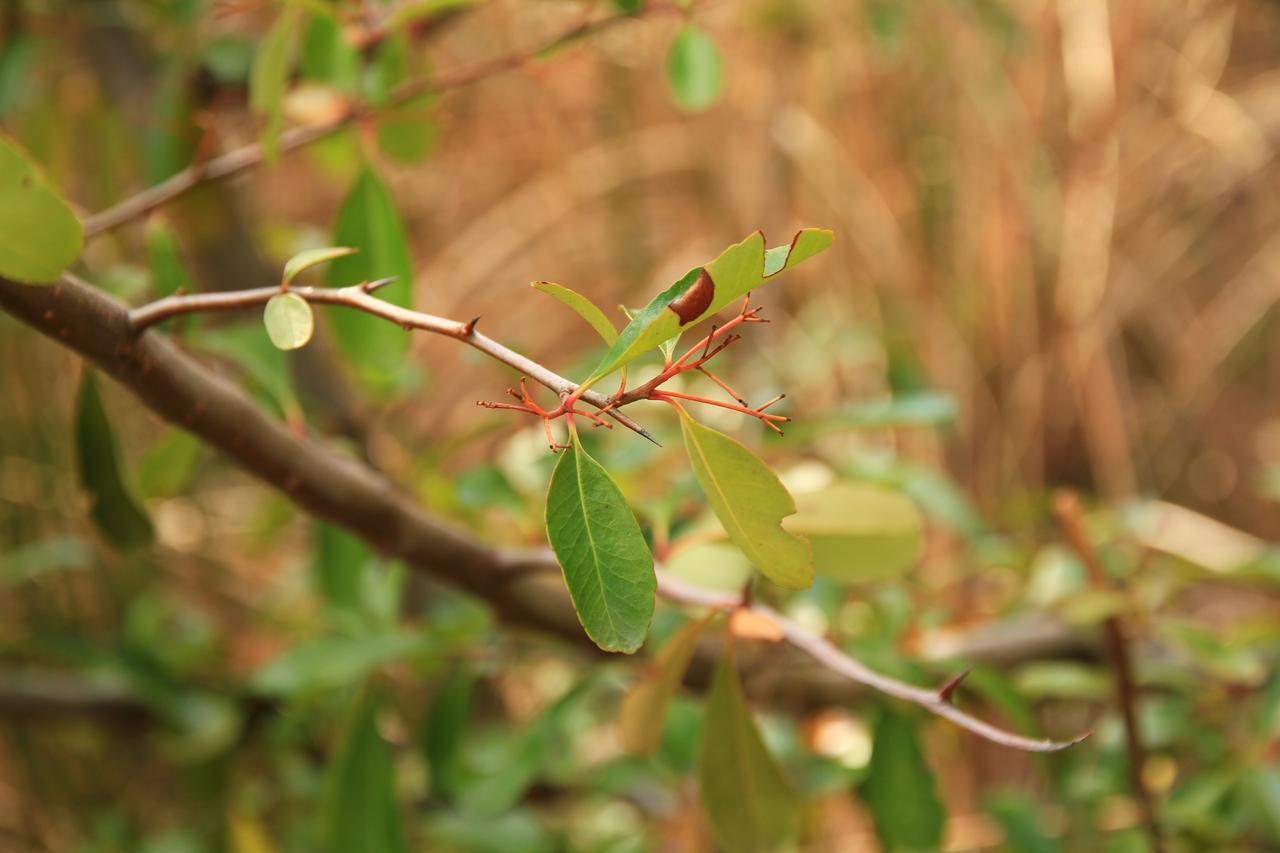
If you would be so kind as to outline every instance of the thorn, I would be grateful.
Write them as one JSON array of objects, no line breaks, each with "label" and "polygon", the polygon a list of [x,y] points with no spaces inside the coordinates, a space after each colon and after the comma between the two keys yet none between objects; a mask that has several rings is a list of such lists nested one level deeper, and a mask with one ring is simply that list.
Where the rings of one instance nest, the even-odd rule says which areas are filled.
[{"label": "thorn", "polygon": [[463,335],[468,337],[474,334],[476,326],[481,316],[477,316],[464,325],[463,330]]},{"label": "thorn", "polygon": [[972,667],[969,667],[949,679],[938,689],[937,694],[940,701],[949,703],[954,692],[965,678],[972,671]]},{"label": "thorn", "polygon": [[371,293],[385,286],[396,282],[399,278],[394,276],[365,282],[361,285],[361,289],[366,293]]}]

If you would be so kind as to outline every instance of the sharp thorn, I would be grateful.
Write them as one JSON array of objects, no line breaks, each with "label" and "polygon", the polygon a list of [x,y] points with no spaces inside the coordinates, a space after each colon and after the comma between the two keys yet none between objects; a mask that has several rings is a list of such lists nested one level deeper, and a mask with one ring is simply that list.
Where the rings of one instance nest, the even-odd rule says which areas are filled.
[{"label": "sharp thorn", "polygon": [[481,317],[477,316],[464,325],[463,330],[464,336],[471,336],[475,331],[476,325]]},{"label": "sharp thorn", "polygon": [[645,429],[642,427],[637,430],[638,434],[652,443],[656,446],[662,447],[661,443],[655,438]]},{"label": "sharp thorn", "polygon": [[385,286],[398,281],[398,277],[393,276],[366,282],[360,287],[364,292],[371,293]]},{"label": "sharp thorn", "polygon": [[940,701],[949,703],[954,692],[973,669],[969,667],[949,679],[938,689],[937,694]]}]

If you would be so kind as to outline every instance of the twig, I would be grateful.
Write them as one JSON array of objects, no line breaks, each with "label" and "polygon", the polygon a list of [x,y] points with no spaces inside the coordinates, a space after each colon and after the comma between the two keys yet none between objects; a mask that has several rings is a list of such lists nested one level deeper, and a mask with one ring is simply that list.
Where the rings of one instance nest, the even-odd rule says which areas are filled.
[{"label": "twig", "polygon": [[[949,692],[944,696],[945,689],[933,690],[917,687],[879,673],[850,657],[824,638],[809,632],[765,605],[751,604],[748,609],[777,626],[786,642],[808,655],[827,669],[852,681],[872,688],[885,694],[914,704],[994,743],[1028,752],[1054,752],[1078,744],[1090,736],[1092,731],[1065,741],[1029,738],[1006,731],[962,711],[949,702]],[[713,593],[691,586],[659,569],[658,574],[658,593],[667,600],[679,604],[729,610],[743,607],[742,595]]]},{"label": "twig", "polygon": [[[383,281],[338,288],[290,287],[289,291],[312,303],[348,307],[380,317],[407,329],[417,329],[457,339],[528,376],[561,396],[572,394],[579,387],[575,383],[484,335],[476,329],[475,321],[462,322],[400,307],[370,294]],[[129,324],[136,334],[163,320],[186,314],[214,311],[238,310],[262,305],[280,292],[277,285],[250,290],[170,296],[129,311]],[[656,444],[651,434],[633,420],[610,406],[611,400],[598,392],[586,391],[580,398],[599,409],[609,409],[606,413],[620,424]]]},{"label": "twig", "polygon": [[[291,152],[332,134],[362,119],[384,110],[394,109],[419,96],[458,89],[500,73],[518,68],[562,43],[608,29],[612,26],[664,7],[658,4],[645,4],[636,12],[579,23],[540,45],[436,77],[411,80],[394,89],[380,109],[355,104],[346,112],[328,121],[294,127],[281,134],[277,146],[280,154]],[[165,180],[83,220],[84,236],[88,238],[135,220],[164,205],[203,183],[228,177],[253,168],[264,162],[266,153],[261,143],[253,143],[201,163],[196,163]]]},{"label": "twig", "polygon": [[[1155,813],[1153,798],[1142,775],[1146,755],[1137,722],[1137,707],[1138,699],[1127,638],[1123,623],[1118,616],[1110,616],[1104,623],[1118,702],[1124,722],[1131,789],[1137,802],[1154,851],[1160,853],[1163,849],[1162,837]],[[1079,500],[1074,492],[1063,490],[1055,494],[1053,504],[1054,516],[1067,542],[1087,569],[1095,589],[1106,589],[1110,584],[1087,533]]]}]

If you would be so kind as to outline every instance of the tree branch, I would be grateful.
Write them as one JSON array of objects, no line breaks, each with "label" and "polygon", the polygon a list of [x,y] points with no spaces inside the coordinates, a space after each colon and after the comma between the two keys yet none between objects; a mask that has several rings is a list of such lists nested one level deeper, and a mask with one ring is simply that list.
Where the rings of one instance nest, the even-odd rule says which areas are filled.
[{"label": "tree branch", "polygon": [[[68,274],[58,285],[31,286],[0,279],[0,307],[63,345],[73,349],[121,382],[157,414],[203,439],[252,474],[286,494],[305,511],[351,531],[385,555],[401,559],[413,569],[446,580],[487,600],[506,621],[529,626],[584,644],[585,638],[559,576],[558,566],[548,549],[504,549],[478,542],[427,514],[410,496],[366,466],[313,439],[296,436],[253,404],[241,390],[212,372],[152,329],[138,333],[125,305]],[[1039,741],[1004,732],[947,704],[940,695],[878,674],[768,608],[754,604],[757,613],[780,626],[789,645],[853,686],[864,685],[916,704],[994,742],[1029,751],[1059,750],[1079,741]],[[742,601],[689,587],[659,571],[659,593],[672,603],[700,607],[738,607]]]},{"label": "tree branch", "polygon": [[[283,132],[278,141],[278,153],[283,154],[297,150],[381,111],[394,109],[422,95],[446,92],[464,87],[500,73],[518,68],[560,45],[610,28],[618,24],[667,7],[655,3],[642,5],[635,13],[617,15],[580,23],[563,31],[547,42],[466,68],[428,78],[408,81],[393,90],[383,105],[378,108],[354,104],[345,113],[325,122],[297,126]],[[266,152],[260,143],[253,143],[178,172],[164,181],[82,220],[84,234],[86,239],[142,217],[203,183],[229,177],[256,167],[266,160]]]}]

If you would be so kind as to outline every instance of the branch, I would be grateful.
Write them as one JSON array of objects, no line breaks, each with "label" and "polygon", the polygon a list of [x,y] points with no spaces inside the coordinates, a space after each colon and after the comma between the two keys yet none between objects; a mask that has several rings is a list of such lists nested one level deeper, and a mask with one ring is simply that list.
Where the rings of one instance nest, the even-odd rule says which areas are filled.
[{"label": "branch", "polygon": [[[288,287],[288,291],[312,303],[347,307],[380,317],[407,329],[417,329],[457,339],[528,376],[563,397],[574,394],[579,385],[484,335],[475,328],[478,318],[466,323],[400,307],[370,294],[380,282],[372,282],[341,288]],[[135,335],[162,320],[185,314],[210,311],[236,310],[263,305],[282,290],[273,286],[241,291],[170,296],[131,311],[127,318]],[[611,407],[607,413],[619,423],[657,445],[656,440],[639,424]],[[579,397],[601,410],[610,407],[610,398],[588,390]]]},{"label": "branch", "polygon": [[[1161,832],[1156,819],[1153,798],[1142,775],[1146,754],[1141,738],[1137,718],[1138,697],[1125,629],[1120,617],[1113,615],[1105,620],[1108,650],[1111,657],[1117,699],[1122,715],[1125,729],[1131,791],[1137,801],[1154,852],[1159,853],[1164,849]],[[1105,573],[1087,533],[1079,500],[1073,491],[1061,491],[1054,496],[1053,512],[1065,539],[1086,568],[1096,589],[1106,589],[1109,585]]]},{"label": "branch", "polygon": [[[411,569],[446,580],[483,598],[508,622],[530,626],[585,646],[586,641],[549,549],[499,549],[471,538],[431,516],[407,494],[367,466],[308,437],[298,437],[255,405],[242,391],[153,331],[138,333],[124,304],[68,274],[58,285],[31,286],[0,279],[0,306],[23,322],[76,351],[121,382],[157,414],[203,439],[250,473],[286,494],[304,511],[351,531],[384,555],[402,559]],[[864,685],[916,704],[994,742],[1031,751],[1062,749],[1080,740],[1058,742],[1034,740],[1003,731],[952,707],[938,694],[884,676],[851,659],[826,640],[805,631],[768,608],[754,604],[756,612],[780,626],[789,645],[852,686]],[[675,604],[702,607],[738,607],[742,601],[694,589],[660,572],[660,595]]]},{"label": "branch", "polygon": [[[328,121],[294,127],[280,134],[277,147],[280,154],[288,153],[331,135],[348,126],[383,111],[397,108],[419,96],[458,89],[503,72],[516,69],[561,44],[598,32],[666,7],[656,4],[644,4],[637,12],[583,22],[565,30],[552,39],[535,47],[434,77],[408,81],[394,89],[381,107],[353,104],[347,112]],[[229,177],[256,167],[265,161],[266,153],[261,143],[252,143],[207,161],[194,164],[163,181],[104,210],[86,217],[82,222],[85,239],[142,217],[203,183]]]},{"label": "branch", "polygon": [[[1049,752],[1061,750],[1086,740],[1092,731],[1065,741],[1027,738],[989,724],[957,708],[949,702],[949,696],[956,683],[954,679],[936,691],[914,686],[874,671],[841,651],[826,639],[807,631],[769,607],[757,603],[744,607],[779,627],[785,641],[831,671],[855,683],[863,685],[890,696],[915,704],[994,743],[1028,752]],[[718,609],[735,610],[743,607],[742,596],[713,593],[693,587],[659,570],[659,595],[674,603]]]}]

